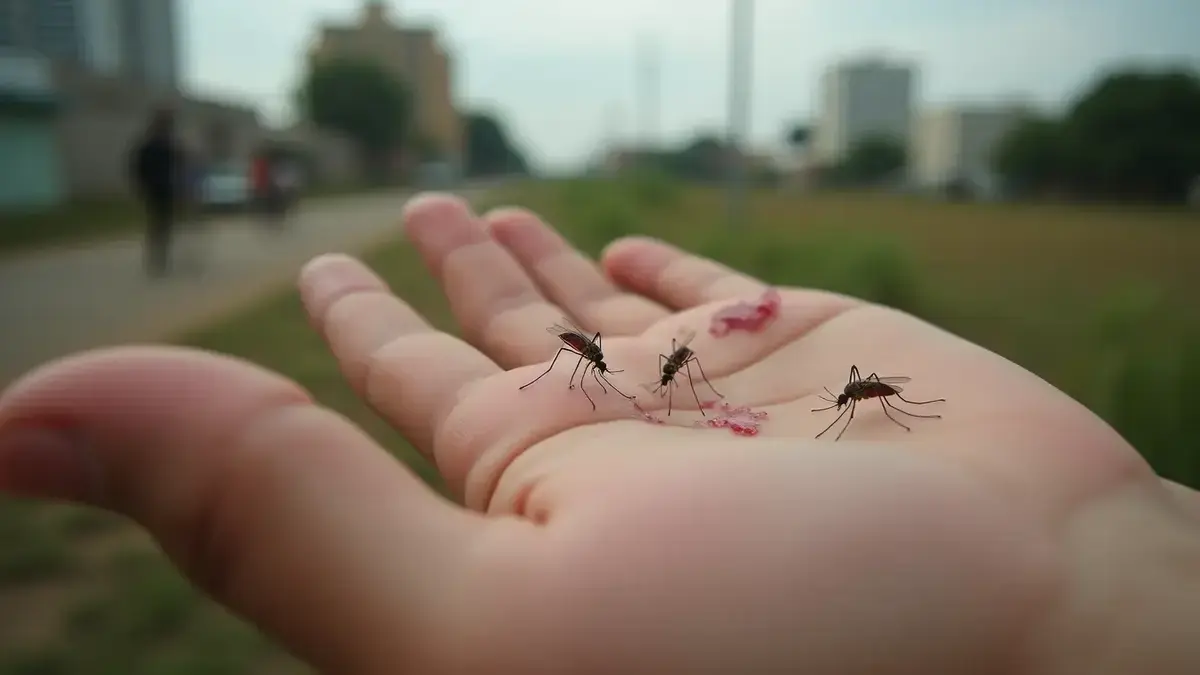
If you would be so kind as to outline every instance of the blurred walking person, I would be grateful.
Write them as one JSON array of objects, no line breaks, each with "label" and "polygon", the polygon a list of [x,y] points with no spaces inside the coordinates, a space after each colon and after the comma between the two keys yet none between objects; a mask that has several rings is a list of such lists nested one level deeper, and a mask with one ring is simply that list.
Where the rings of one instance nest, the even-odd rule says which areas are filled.
[{"label": "blurred walking person", "polygon": [[164,107],[156,111],[152,117],[145,134],[131,154],[130,165],[134,185],[146,211],[145,266],[147,274],[152,277],[161,277],[170,272],[172,235],[178,218],[181,201],[187,197],[187,190],[183,152],[176,138],[174,113]]}]

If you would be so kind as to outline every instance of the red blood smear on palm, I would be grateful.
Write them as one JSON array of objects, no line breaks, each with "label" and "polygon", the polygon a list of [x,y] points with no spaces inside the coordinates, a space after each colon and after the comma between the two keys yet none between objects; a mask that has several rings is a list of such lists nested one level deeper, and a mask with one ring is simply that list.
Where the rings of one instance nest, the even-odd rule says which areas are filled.
[{"label": "red blood smear on palm", "polygon": [[767,288],[755,303],[740,302],[717,311],[712,317],[709,332],[715,337],[722,337],[735,330],[743,330],[749,332],[757,332],[763,330],[768,323],[779,315],[782,299],[776,288]]},{"label": "red blood smear on palm", "polygon": [[696,426],[701,426],[713,428],[728,428],[735,435],[754,436],[759,433],[761,422],[769,417],[765,411],[754,411],[748,406],[735,406],[722,402],[717,416],[695,422]]}]

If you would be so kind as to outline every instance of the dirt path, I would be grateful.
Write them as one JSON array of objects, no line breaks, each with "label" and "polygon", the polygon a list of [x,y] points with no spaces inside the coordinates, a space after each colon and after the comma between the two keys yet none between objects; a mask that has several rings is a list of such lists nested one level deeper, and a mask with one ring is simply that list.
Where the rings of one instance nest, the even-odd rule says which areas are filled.
[{"label": "dirt path", "polygon": [[[36,253],[0,261],[0,388],[38,364],[79,350],[132,341],[159,340],[202,325],[292,283],[300,266],[314,255],[332,251],[358,253],[400,234],[399,214],[410,192],[328,199],[304,205],[291,216],[290,230],[277,234],[265,231],[250,217],[238,216],[213,220],[202,230],[184,235],[177,248],[181,256],[194,251],[203,262],[202,270],[181,269],[172,277],[153,283],[142,275],[140,241],[134,238],[83,247]],[[484,188],[472,187],[459,191],[471,199],[483,194]]]}]

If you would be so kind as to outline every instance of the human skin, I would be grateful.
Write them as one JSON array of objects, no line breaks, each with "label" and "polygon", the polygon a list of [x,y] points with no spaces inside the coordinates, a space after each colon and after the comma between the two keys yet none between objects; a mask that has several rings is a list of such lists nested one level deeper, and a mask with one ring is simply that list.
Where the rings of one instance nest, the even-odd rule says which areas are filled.
[{"label": "human skin", "polygon": [[[762,332],[711,338],[704,329],[713,310],[760,294],[762,282],[652,240],[633,238],[612,244],[597,266],[532,214],[509,208],[478,217],[456,198],[426,194],[405,209],[405,230],[446,293],[466,341],[433,330],[368,269],[344,255],[318,257],[300,275],[305,309],[357,392],[437,466],[461,505],[438,496],[357,428],[281,376],[231,358],[185,349],[142,346],[94,351],[48,364],[13,384],[0,399],[0,488],[16,494],[90,504],[127,515],[151,532],[174,563],[204,590],[324,672],[357,675],[405,673],[914,673],[1200,673],[1200,653],[1190,632],[1200,624],[1200,495],[1159,479],[1133,449],[1093,414],[1040,379],[992,353],[901,312],[826,292],[782,288],[782,314]],[[650,410],[667,403],[641,390],[679,327],[697,328],[693,346],[711,380],[729,401],[770,411],[770,419],[756,438],[689,427],[688,395],[675,396],[671,425],[648,424],[621,397],[591,388],[598,410],[566,385],[570,362],[523,391],[559,347],[544,329],[564,314],[602,334],[613,382]],[[867,374],[910,375],[905,397],[948,399],[913,412],[943,414],[939,420],[905,419],[907,433],[866,400],[841,442],[812,438],[833,419],[816,395],[843,386],[851,363]]]}]

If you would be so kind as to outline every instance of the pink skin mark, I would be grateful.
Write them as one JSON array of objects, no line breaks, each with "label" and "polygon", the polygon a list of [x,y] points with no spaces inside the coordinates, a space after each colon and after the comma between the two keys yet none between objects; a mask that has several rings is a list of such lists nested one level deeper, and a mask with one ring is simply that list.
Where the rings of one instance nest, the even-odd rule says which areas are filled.
[{"label": "pink skin mark", "polygon": [[[717,416],[694,422],[695,426],[714,428],[727,428],[736,435],[749,436],[755,436],[760,432],[761,421],[768,419],[768,413],[764,411],[754,411],[748,406],[732,406],[728,403],[722,401]],[[716,407],[711,404],[704,404],[706,409],[712,409]]]},{"label": "pink skin mark", "polygon": [[735,330],[743,330],[749,332],[760,332],[768,323],[779,315],[782,301],[779,291],[774,288],[767,288],[755,303],[741,301],[718,311],[712,316],[709,333],[715,337],[723,337]]},{"label": "pink skin mark", "polygon": [[657,417],[648,412],[641,412],[641,418],[650,423],[662,425],[666,424],[665,420],[659,417]]}]

